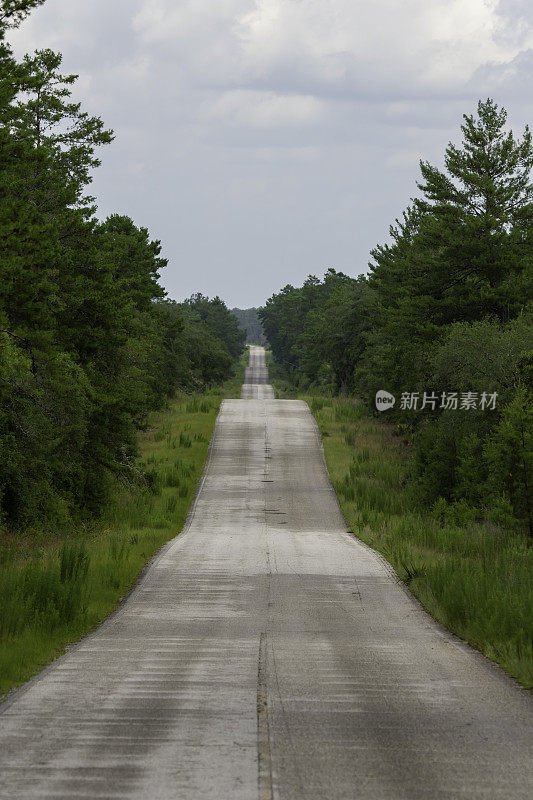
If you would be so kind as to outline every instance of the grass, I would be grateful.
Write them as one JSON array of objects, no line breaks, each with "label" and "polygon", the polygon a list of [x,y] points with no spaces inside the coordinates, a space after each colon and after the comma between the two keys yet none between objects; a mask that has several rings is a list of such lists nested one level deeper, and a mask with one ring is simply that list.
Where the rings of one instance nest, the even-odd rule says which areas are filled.
[{"label": "grass", "polygon": [[[526,537],[475,521],[467,505],[441,501],[432,509],[420,508],[409,480],[410,448],[390,424],[374,418],[354,399],[299,394],[309,405],[321,432],[328,470],[348,525],[356,536],[383,554],[413,593],[434,617],[452,631],[499,664],[527,688],[533,688],[533,591],[531,577],[533,573],[533,549]],[[283,383],[278,395],[295,396],[290,386]]]},{"label": "grass", "polygon": [[[533,596],[531,585],[533,552],[524,537],[473,522],[466,507],[441,503],[431,510],[418,508],[409,487],[409,448],[390,426],[370,416],[353,399],[298,394],[309,403],[321,432],[328,469],[349,527],[361,539],[384,555],[416,596],[436,619],[495,661],[527,687],[533,687],[533,646],[532,642]],[[181,530],[202,469],[221,398],[238,397],[249,355],[245,352],[234,377],[221,388],[199,396],[178,395],[167,410],[152,415],[148,430],[140,435],[140,461],[149,482],[135,491],[124,489],[102,522],[74,530],[70,537],[3,534],[0,551],[0,694],[22,683],[101,622],[133,586],[141,569],[162,545]],[[297,390],[271,373],[277,396],[295,397]]]},{"label": "grass", "polygon": [[0,532],[0,696],[24,682],[103,621],[131,589],[144,565],[161,547],[181,530],[204,467],[209,443],[221,400],[225,397],[238,397],[248,356],[246,351],[238,365],[235,375],[219,389],[196,395],[178,394],[165,410],[151,415],[147,430],[139,435],[139,465],[147,477],[136,489],[123,487],[117,494],[116,501],[101,520],[85,526],[80,525],[66,537],[49,532],[39,534],[27,532],[9,535],[6,531]]}]

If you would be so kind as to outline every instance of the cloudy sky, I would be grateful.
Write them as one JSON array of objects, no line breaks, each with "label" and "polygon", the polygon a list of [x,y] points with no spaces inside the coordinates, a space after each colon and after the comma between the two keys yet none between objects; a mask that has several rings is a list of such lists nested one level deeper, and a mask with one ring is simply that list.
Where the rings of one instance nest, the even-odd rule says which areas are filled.
[{"label": "cloudy sky", "polygon": [[257,306],[286,283],[299,284],[308,273],[321,274],[329,265],[355,276],[366,271],[371,247],[387,238],[388,226],[414,195],[420,157],[440,164],[447,141],[460,139],[461,114],[474,112],[478,98],[491,96],[508,110],[510,123],[517,134],[533,119],[533,3],[529,0],[89,0],[48,0],[10,37],[18,54],[44,46],[64,53],[64,72],[80,74],[74,96],[116,132],[116,141],[101,152],[102,162],[93,184],[101,218],[112,212],[126,213],[163,242],[164,255],[170,260],[162,280],[172,298],[181,299],[196,291],[223,297],[230,306]]}]

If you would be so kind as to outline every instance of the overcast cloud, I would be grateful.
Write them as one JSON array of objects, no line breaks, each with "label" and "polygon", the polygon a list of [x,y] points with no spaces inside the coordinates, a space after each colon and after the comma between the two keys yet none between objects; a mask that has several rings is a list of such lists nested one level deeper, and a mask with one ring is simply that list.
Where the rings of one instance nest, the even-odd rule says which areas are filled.
[{"label": "overcast cloud", "polygon": [[473,113],[478,99],[489,95],[508,110],[510,123],[518,135],[533,118],[533,4],[528,0],[233,0],[49,0],[12,37],[17,54],[48,46],[64,54],[64,72],[80,73],[75,96],[116,131],[116,141],[101,153],[103,163],[93,180],[101,217],[113,212],[126,213],[162,242],[169,265],[162,279],[171,297],[181,299],[196,291],[223,297],[230,306],[261,305],[272,292],[332,266],[354,276],[366,271],[371,247],[387,238],[388,226],[414,195],[420,157],[439,164],[448,140],[458,141],[462,113]]}]

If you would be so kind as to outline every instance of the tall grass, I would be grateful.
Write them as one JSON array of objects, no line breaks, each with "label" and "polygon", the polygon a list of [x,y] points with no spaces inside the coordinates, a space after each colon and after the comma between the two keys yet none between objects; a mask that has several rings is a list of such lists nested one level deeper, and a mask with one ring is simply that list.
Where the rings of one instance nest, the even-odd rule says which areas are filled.
[{"label": "tall grass", "polygon": [[87,578],[90,560],[85,543],[65,542],[60,548],[56,558],[50,557],[44,560],[35,559],[22,566],[20,570],[10,570],[5,564],[2,570],[0,585],[0,642],[12,639],[29,627],[35,627],[44,631],[53,631],[74,621],[85,619],[88,611],[89,589]]},{"label": "tall grass", "polygon": [[101,520],[74,530],[67,536],[51,532],[12,534],[0,531],[0,694],[18,685],[104,619],[133,585],[142,567],[163,544],[179,532],[183,524],[204,465],[210,438],[223,394],[234,393],[231,387],[195,396],[178,395],[165,411],[153,414],[146,431],[139,435],[140,455],[138,465],[141,478],[136,486],[117,487],[115,502],[105,512]]},{"label": "tall grass", "polygon": [[234,375],[223,386],[195,395],[178,394],[165,411],[152,414],[147,430],[139,435],[138,486],[117,487],[115,501],[100,520],[79,526],[66,535],[55,531],[31,531],[12,533],[0,527],[0,694],[23,682],[64,650],[66,645],[78,640],[108,615],[133,585],[142,568],[161,546],[181,530],[205,462],[209,442],[222,398],[238,397],[249,355],[247,350],[236,366]]},{"label": "tall grass", "polygon": [[303,396],[309,403],[323,437],[324,451],[329,472],[347,522],[356,535],[383,554],[431,614],[451,630],[498,663],[526,687],[533,687],[533,551],[525,536],[478,521],[466,503],[447,503],[442,499],[431,509],[420,507],[410,476],[410,448],[393,427],[368,415],[363,406],[349,398],[335,398],[325,402],[323,397]]}]

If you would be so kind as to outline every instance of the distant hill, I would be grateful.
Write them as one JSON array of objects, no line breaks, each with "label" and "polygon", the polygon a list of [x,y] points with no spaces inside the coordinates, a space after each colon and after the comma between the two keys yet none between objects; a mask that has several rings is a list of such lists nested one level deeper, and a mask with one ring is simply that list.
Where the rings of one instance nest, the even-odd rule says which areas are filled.
[{"label": "distant hill", "polygon": [[251,344],[262,345],[266,344],[266,338],[264,334],[262,324],[257,313],[257,308],[241,309],[233,308],[229,310],[238,320],[240,328],[246,331],[247,335],[246,343]]}]

